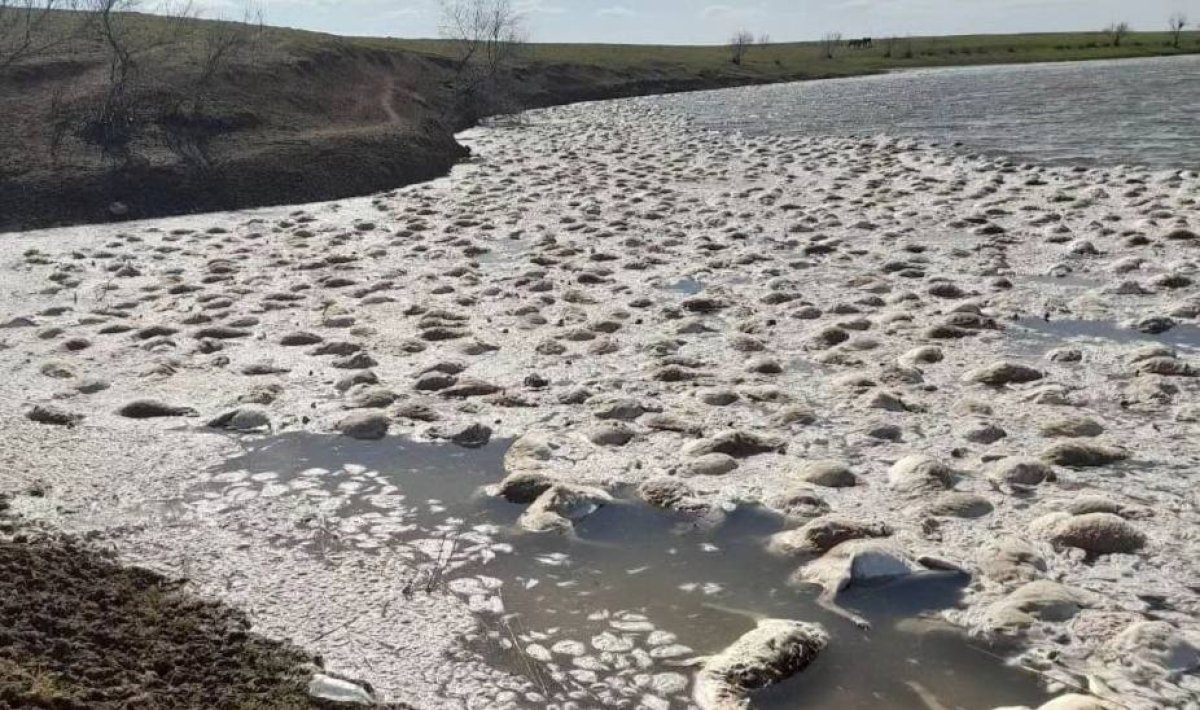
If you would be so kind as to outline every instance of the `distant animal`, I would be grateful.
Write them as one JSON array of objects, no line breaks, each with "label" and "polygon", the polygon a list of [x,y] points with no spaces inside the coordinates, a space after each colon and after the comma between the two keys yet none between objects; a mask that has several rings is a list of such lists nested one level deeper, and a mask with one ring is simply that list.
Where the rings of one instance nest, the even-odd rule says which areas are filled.
[{"label": "distant animal", "polygon": [[870,36],[865,38],[849,40],[848,47],[852,49],[858,49],[873,48],[873,40]]}]

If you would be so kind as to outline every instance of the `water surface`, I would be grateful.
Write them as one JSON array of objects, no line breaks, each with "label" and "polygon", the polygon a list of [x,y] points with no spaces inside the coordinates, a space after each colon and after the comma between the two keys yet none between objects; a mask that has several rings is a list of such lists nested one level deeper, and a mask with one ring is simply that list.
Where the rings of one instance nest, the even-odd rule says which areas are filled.
[{"label": "water surface", "polygon": [[1050,346],[1095,343],[1103,345],[1119,345],[1131,348],[1143,345],[1162,345],[1187,351],[1200,351],[1200,325],[1180,324],[1164,332],[1156,334],[1144,333],[1124,326],[1114,321],[1074,319],[1049,319],[1030,317],[1014,321],[1016,328],[1009,332],[1016,340]]},{"label": "water surface", "polygon": [[1045,696],[1034,676],[1003,664],[986,649],[924,615],[957,604],[966,578],[931,572],[902,582],[854,590],[845,597],[846,604],[872,620],[873,630],[865,632],[814,604],[814,593],[786,584],[796,564],[766,554],[763,539],[784,527],[779,518],[752,506],[708,516],[658,510],[626,495],[576,524],[576,536],[521,534],[513,525],[524,508],[481,493],[481,488],[502,478],[505,440],[474,450],[390,438],[372,443],[297,432],[246,442],[246,454],[230,460],[196,491],[197,499],[211,506],[236,506],[261,495],[309,500],[321,513],[333,540],[316,540],[310,535],[311,521],[298,521],[296,535],[277,538],[276,544],[304,546],[315,554],[327,553],[330,545],[353,545],[394,555],[410,542],[436,540],[427,558],[441,557],[448,548],[478,546],[481,533],[492,539],[496,552],[445,573],[445,589],[470,595],[476,574],[500,580],[499,608],[479,614],[482,632],[468,647],[497,666],[524,677],[559,703],[569,697],[583,698],[583,707],[610,707],[611,698],[651,692],[650,678],[672,690],[659,694],[674,707],[687,707],[694,658],[720,651],[765,616],[821,622],[832,634],[832,645],[800,676],[758,696],[756,708],[826,707],[897,710],[927,707],[921,697],[935,697],[946,709],[1041,703]]},{"label": "water surface", "polygon": [[913,70],[877,76],[796,83],[670,96],[655,99],[683,112],[702,126],[757,135],[885,135],[909,137],[945,144],[961,143],[964,150],[1012,157],[1021,161],[1044,164],[1102,166],[1121,164],[1193,170],[1200,166],[1200,95],[1200,55],[1168,58]]}]

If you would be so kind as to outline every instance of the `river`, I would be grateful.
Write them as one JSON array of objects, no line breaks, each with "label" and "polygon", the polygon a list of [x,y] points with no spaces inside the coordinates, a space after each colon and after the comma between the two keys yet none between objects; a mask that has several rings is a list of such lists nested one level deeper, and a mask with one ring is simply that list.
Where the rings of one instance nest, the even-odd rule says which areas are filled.
[{"label": "river", "polygon": [[912,70],[858,78],[804,82],[668,96],[657,99],[703,126],[755,135],[836,134],[907,136],[944,145],[957,144],[966,151],[1006,156],[1028,163],[1085,166],[1137,165],[1160,169],[1200,169],[1200,123],[1194,119],[1200,111],[1200,56],[1049,64],[984,66]]}]

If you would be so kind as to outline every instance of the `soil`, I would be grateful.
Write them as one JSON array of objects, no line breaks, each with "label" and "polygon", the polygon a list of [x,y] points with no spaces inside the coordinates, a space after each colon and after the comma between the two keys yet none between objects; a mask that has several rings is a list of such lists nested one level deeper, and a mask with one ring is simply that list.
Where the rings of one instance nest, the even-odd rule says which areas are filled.
[{"label": "soil", "polygon": [[101,550],[73,537],[20,532],[0,542],[0,709],[53,708],[231,708],[263,710],[274,708],[332,708],[338,705],[309,698],[306,687],[319,659],[289,644],[256,636],[244,615],[222,604],[199,599],[181,590],[183,582],[168,579],[143,568],[122,566]]},{"label": "soil", "polygon": [[[102,102],[108,68],[98,45],[82,42],[0,74],[0,117],[10,129],[0,136],[0,232],[73,224],[115,221],[337,199],[387,190],[441,176],[470,152],[453,137],[480,117],[465,110],[449,87],[455,75],[451,60],[397,48],[380,49],[325,35],[314,45],[296,46],[283,30],[271,30],[261,49],[219,73],[204,90],[195,87],[196,62],[184,48],[143,59],[137,77],[138,111],[146,124],[131,144],[132,159],[106,159],[80,136],[79,123]],[[484,113],[500,113],[588,100],[715,88],[799,77],[784,75],[769,77],[743,71],[719,73],[682,66],[611,67],[555,62],[527,62],[503,78],[504,100]],[[199,96],[206,124],[212,129],[206,163],[186,162],[170,149],[161,113]],[[64,122],[72,127],[63,132],[54,127]]]}]

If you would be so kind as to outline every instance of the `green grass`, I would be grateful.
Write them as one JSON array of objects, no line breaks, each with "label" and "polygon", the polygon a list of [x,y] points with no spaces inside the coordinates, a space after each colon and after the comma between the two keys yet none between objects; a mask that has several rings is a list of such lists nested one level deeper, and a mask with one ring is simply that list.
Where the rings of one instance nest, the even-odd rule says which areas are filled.
[{"label": "green grass", "polygon": [[[1200,32],[1184,32],[1178,49],[1172,47],[1169,33],[1136,33],[1125,38],[1120,47],[1113,47],[1109,36],[1099,32],[1064,34],[978,35],[876,39],[872,48],[850,49],[843,44],[835,49],[833,59],[827,58],[820,42],[781,43],[752,47],[740,68],[731,64],[729,49],[719,46],[618,45],[604,44],[531,44],[526,51],[526,62],[545,64],[581,64],[619,71],[653,67],[660,67],[693,72],[745,73],[769,77],[773,75],[849,76],[902,68],[1009,63],[1051,62],[1163,56],[1200,52]],[[453,56],[454,44],[441,40],[420,40],[355,38],[346,40],[356,45],[377,48],[400,48],[435,56]]]},{"label": "green grass", "polygon": [[[761,80],[862,75],[901,68],[1115,59],[1200,53],[1200,32],[1183,32],[1179,48],[1173,47],[1169,32],[1135,32],[1125,37],[1119,47],[1113,46],[1110,36],[1101,32],[983,35],[875,38],[873,48],[849,49],[843,42],[829,59],[821,42],[776,43],[752,47],[740,67],[732,64],[728,48],[717,45],[698,46],[532,43],[523,50],[521,62],[531,65],[573,65],[615,72],[663,72],[673,74],[715,75],[732,79],[741,76]],[[263,59],[304,58],[326,51],[348,48],[389,52],[408,51],[435,57],[455,57],[455,44],[444,40],[367,37],[346,37],[286,28],[266,27],[257,48]],[[172,21],[153,15],[129,14],[120,19],[123,29],[143,46],[149,37],[186,36],[201,37],[217,25],[205,20]],[[196,49],[199,44],[184,41],[172,51]],[[69,22],[74,13],[61,13],[62,22]],[[97,39],[91,38],[92,49],[100,49]]]}]

